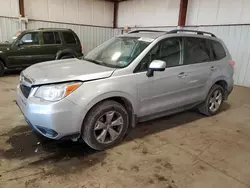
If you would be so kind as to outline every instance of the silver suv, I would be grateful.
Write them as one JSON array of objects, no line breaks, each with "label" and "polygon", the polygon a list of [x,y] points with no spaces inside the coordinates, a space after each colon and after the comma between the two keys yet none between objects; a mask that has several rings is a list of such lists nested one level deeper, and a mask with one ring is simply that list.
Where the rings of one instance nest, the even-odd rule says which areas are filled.
[{"label": "silver suv", "polygon": [[23,113],[28,124],[37,132],[46,137],[53,139],[71,139],[75,141],[81,138],[91,147],[97,150],[103,150],[116,144],[123,138],[129,126],[134,127],[137,122],[141,122],[193,108],[197,108],[202,114],[209,116],[216,114],[219,110],[224,100],[226,100],[233,88],[233,81],[234,63],[224,43],[211,33],[187,30],[174,30],[169,32],[145,30],[136,30],[124,35],[112,38],[89,53],[82,59],[72,59],[52,61],[33,65],[22,72],[20,76],[20,83],[17,89],[17,103]]}]

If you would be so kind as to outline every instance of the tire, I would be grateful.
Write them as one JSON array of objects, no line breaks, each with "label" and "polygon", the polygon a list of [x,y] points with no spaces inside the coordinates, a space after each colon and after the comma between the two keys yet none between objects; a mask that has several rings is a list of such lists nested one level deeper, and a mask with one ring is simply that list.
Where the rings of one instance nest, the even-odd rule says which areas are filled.
[{"label": "tire", "polygon": [[[127,131],[129,122],[129,118],[128,113],[123,106],[119,103],[115,101],[110,100],[106,100],[106,101],[100,103],[93,107],[87,115],[83,123],[82,130],[82,137],[85,142],[92,148],[96,150],[104,150],[108,148],[112,147],[119,143],[123,138]],[[121,124],[123,125],[115,126],[108,125],[108,119],[115,125],[116,124]],[[107,118],[107,117],[111,117],[112,113],[110,112],[114,112],[112,118]],[[112,133],[114,140],[112,141],[111,133]],[[100,128],[104,126],[102,125],[105,125],[103,129],[98,129]],[[120,117],[122,118],[122,121],[119,121]],[[116,133],[114,135],[114,129]],[[106,136],[101,136],[101,135],[105,135]],[[116,122],[118,123],[113,123]],[[103,133],[106,132],[105,134]]]},{"label": "tire", "polygon": [[[198,107],[198,111],[202,114],[208,116],[212,116],[218,113],[219,112],[224,101],[225,96],[225,92],[223,88],[219,85],[215,84],[216,85],[213,85],[209,92],[209,93],[205,101]],[[213,102],[210,101],[213,101],[217,103],[217,105],[212,105]],[[221,94],[221,101],[219,99],[219,94]],[[220,93],[217,95],[216,91]],[[215,99],[216,97],[216,101]],[[218,102],[220,101],[220,103]],[[214,107],[211,107],[212,106]]]},{"label": "tire", "polygon": [[72,55],[64,55],[59,59],[67,59],[74,58],[74,56]]},{"label": "tire", "polygon": [[0,61],[0,77],[2,77],[3,76],[5,72],[5,68],[4,64]]}]

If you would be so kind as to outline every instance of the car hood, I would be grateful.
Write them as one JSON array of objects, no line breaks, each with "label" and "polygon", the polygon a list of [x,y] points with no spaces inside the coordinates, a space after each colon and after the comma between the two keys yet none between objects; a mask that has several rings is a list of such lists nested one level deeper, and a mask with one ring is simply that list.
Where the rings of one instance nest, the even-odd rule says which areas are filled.
[{"label": "car hood", "polygon": [[35,65],[31,66],[24,70],[22,74],[32,82],[32,85],[37,85],[55,83],[59,82],[72,81],[77,81],[75,80],[84,81],[88,81],[98,79],[106,78],[111,76],[115,69],[116,68],[111,68],[92,63],[88,61],[84,60],[76,59],[66,59],[64,60],[58,60],[35,64]]}]

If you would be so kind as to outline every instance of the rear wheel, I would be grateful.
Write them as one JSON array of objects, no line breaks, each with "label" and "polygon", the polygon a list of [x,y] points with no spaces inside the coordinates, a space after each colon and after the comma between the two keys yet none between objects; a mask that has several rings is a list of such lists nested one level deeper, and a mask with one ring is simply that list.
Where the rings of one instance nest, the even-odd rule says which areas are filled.
[{"label": "rear wheel", "polygon": [[3,63],[0,61],[0,77],[4,75],[5,71],[5,67]]},{"label": "rear wheel", "polygon": [[107,148],[111,147],[115,145],[121,141],[127,131],[128,127],[129,119],[128,114],[124,107],[120,104],[114,101],[108,100],[98,104],[91,109],[86,118],[83,125],[82,134],[83,140],[92,148],[98,150],[103,150]]},{"label": "rear wheel", "polygon": [[211,116],[217,114],[221,107],[224,101],[225,92],[223,88],[219,85],[215,84],[210,90],[210,91],[205,101],[200,105],[198,109],[200,113],[201,113],[207,116]]}]

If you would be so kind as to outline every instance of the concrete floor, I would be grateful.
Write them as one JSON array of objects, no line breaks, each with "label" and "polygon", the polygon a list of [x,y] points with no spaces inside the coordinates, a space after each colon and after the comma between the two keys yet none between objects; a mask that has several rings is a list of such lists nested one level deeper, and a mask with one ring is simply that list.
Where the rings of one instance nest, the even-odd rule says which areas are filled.
[{"label": "concrete floor", "polygon": [[136,187],[173,188],[191,187],[196,188],[206,188],[210,187],[217,188],[243,188],[250,187],[250,89],[239,87],[235,88],[228,102],[224,104],[222,111],[219,115],[208,118],[193,112],[187,112],[141,124],[130,132],[122,144],[112,149],[101,152],[95,152],[85,145],[68,142],[59,143],[43,139],[39,140],[26,124],[21,113],[14,102],[15,96],[15,87],[18,81],[18,76],[13,74],[0,78],[0,160],[0,187],[10,188],[19,187],[33,188],[38,187],[91,188],[118,188],[125,187],[132,188]]}]

